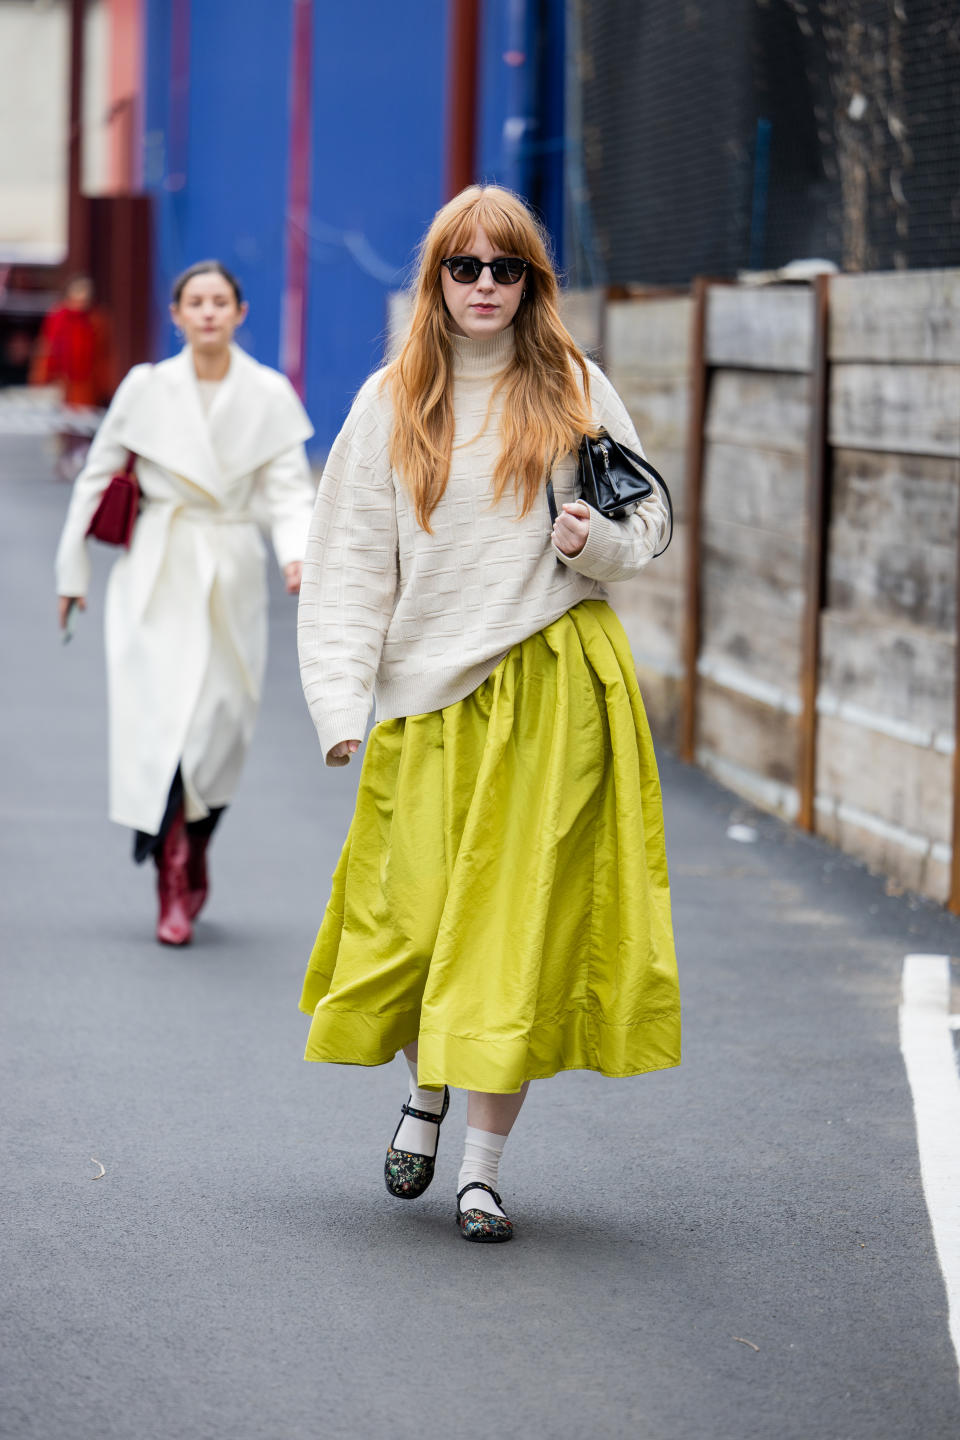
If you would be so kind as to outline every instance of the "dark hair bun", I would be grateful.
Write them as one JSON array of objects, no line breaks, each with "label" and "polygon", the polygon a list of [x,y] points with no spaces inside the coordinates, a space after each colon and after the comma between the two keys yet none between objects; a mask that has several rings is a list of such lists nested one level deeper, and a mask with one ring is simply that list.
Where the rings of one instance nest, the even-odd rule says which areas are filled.
[{"label": "dark hair bun", "polygon": [[216,259],[198,261],[189,267],[176,277],[172,286],[172,300],[175,305],[179,303],[185,286],[195,277],[206,274],[217,274],[227,281],[233,291],[238,307],[243,304],[243,296],[240,284],[235,275],[220,261]]}]

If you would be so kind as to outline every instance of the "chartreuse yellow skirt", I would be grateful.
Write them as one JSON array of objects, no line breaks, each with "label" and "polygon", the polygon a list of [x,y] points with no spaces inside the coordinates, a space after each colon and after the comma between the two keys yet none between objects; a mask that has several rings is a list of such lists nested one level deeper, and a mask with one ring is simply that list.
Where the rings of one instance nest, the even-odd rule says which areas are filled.
[{"label": "chartreuse yellow skirt", "polygon": [[659,781],[652,744],[626,636],[608,604],[590,599],[512,649],[487,680],[465,699],[439,711],[379,723],[368,739],[354,815],[304,981],[301,1009],[312,1016],[306,1059],[371,1066],[385,1063],[408,1042],[419,1041],[419,1084],[505,1093],[565,1069],[587,1069],[618,1077],[674,1066],[680,1061],[680,1014]]}]

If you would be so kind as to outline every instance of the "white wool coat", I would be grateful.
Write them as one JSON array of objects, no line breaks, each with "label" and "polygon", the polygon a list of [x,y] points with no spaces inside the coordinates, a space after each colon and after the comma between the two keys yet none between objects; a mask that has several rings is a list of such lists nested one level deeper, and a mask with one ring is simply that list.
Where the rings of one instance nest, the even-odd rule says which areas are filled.
[{"label": "white wool coat", "polygon": [[303,560],[314,495],[304,445],[313,428],[288,379],[233,347],[228,372],[205,416],[189,349],[158,365],[136,365],[121,384],[91,448],[87,463],[75,484],[56,559],[56,582],[59,595],[84,596],[90,579],[86,532],[106,485],[134,452],[143,501],[129,552],[120,551],[110,574],[105,615],[109,705],[110,817],[151,835],[159,832],[173,776],[181,766],[188,819],[198,819],[231,800],[256,720],[266,659],[266,566],[258,520],[269,526],[279,565]]}]

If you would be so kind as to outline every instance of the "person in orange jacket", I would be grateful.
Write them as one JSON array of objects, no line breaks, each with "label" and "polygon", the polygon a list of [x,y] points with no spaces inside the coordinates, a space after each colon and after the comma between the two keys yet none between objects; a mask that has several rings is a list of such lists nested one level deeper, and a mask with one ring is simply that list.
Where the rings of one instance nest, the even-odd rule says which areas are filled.
[{"label": "person in orange jacket", "polygon": [[[68,282],[62,303],[47,314],[42,326],[30,373],[31,383],[42,385],[57,384],[61,386],[63,405],[67,411],[100,408],[108,403],[113,390],[112,361],[109,328],[105,315],[95,306],[92,281],[86,276],[75,276]],[[72,480],[83,462],[89,443],[89,435],[81,425],[73,425],[67,416],[60,434],[57,472],[60,478]]]}]

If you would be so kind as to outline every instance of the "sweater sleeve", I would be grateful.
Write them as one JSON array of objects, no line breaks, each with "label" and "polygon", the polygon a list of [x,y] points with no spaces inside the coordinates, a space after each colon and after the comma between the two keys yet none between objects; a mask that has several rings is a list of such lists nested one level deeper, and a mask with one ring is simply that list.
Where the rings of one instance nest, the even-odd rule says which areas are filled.
[{"label": "sweater sleeve", "polygon": [[127,408],[134,393],[152,367],[146,365],[135,367],[121,383],[91,446],[83,469],[75,481],[57,552],[55,566],[57,595],[84,597],[89,584],[90,568],[86,537],[88,528],[102,496],[113,475],[124,469],[129,452],[120,437]]},{"label": "sweater sleeve", "polygon": [[388,431],[373,379],[362,389],[332,449],[320,483],[308,536],[298,614],[298,643],[303,689],[327,764],[344,764],[329,759],[332,748],[343,740],[363,738],[372,703],[373,689],[386,633],[394,611],[398,581],[398,540],[395,497],[388,453]]},{"label": "sweater sleeve", "polygon": [[[597,581],[610,582],[629,579],[650,562],[663,539],[668,522],[668,509],[659,487],[655,486],[654,493],[643,502],[634,514],[622,520],[612,520],[591,509],[587,541],[577,556],[566,556],[555,546],[557,556],[568,568]],[[595,418],[615,440],[642,456],[644,452],[628,412],[608,379],[598,367],[589,362],[592,410]]]}]

